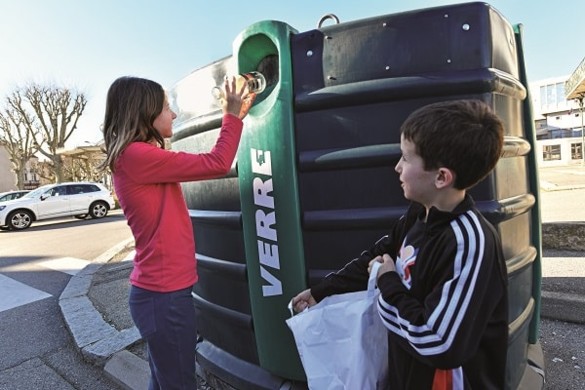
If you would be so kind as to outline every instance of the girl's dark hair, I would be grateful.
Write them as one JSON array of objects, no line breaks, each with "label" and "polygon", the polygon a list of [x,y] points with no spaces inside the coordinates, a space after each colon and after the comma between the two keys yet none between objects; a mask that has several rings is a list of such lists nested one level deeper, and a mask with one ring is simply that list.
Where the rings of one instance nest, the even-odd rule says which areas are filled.
[{"label": "girl's dark hair", "polygon": [[458,100],[435,103],[425,106],[413,112],[400,127],[403,137],[415,145],[417,154],[423,159],[425,171],[445,167],[453,171],[456,175],[454,187],[458,189],[468,189],[488,175],[495,166],[502,153],[504,128],[502,122],[486,103],[478,100]]},{"label": "girl's dark hair", "polygon": [[165,91],[161,85],[151,80],[134,77],[120,77],[112,83],[107,94],[105,116],[103,125],[104,143],[106,158],[100,168],[108,167],[114,172],[117,158],[131,142],[150,142],[155,141],[164,148],[164,139],[153,126],[153,122],[162,111],[165,101]]}]

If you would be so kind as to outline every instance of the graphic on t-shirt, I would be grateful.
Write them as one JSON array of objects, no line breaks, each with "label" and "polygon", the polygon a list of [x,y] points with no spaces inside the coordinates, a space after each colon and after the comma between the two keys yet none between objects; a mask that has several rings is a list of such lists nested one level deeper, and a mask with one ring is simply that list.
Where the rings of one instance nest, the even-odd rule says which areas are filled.
[{"label": "graphic on t-shirt", "polygon": [[406,237],[399,251],[397,260],[396,261],[396,266],[397,272],[401,278],[402,283],[409,289],[411,288],[411,275],[410,268],[415,264],[418,251],[419,250],[410,245],[406,245]]}]

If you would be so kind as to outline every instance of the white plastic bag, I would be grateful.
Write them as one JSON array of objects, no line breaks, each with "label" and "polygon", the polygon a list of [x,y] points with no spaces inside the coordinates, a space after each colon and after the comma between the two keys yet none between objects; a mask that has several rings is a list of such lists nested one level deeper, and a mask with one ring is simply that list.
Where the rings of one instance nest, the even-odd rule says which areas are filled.
[{"label": "white plastic bag", "polygon": [[383,325],[377,312],[376,303],[379,293],[375,286],[379,263],[375,263],[368,282],[368,290],[331,296],[325,298],[314,306],[286,320],[287,324],[293,333],[296,345],[307,377],[309,389],[316,390],[349,390],[362,389],[366,390],[383,389],[387,386],[388,362],[387,330]]}]

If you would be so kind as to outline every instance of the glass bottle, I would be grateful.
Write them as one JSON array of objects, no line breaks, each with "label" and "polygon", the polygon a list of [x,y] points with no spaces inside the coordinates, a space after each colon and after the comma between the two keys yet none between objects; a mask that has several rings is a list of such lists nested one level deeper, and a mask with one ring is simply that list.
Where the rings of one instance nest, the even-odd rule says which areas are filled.
[{"label": "glass bottle", "polygon": [[[266,84],[266,80],[263,74],[256,71],[236,75],[236,91],[239,91],[245,83],[247,83],[249,92],[258,94],[264,91]],[[219,85],[220,86],[215,86],[212,90],[212,94],[215,99],[219,100],[224,98],[224,89],[223,84]]]}]

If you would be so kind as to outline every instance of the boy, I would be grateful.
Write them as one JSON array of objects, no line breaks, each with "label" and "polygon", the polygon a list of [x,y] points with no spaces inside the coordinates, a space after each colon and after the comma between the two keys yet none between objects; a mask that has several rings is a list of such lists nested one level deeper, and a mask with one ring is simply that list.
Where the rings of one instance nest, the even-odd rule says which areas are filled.
[{"label": "boy", "polygon": [[391,232],[336,273],[328,275],[323,281],[293,298],[294,310],[301,311],[330,295],[365,289],[371,264],[375,261],[382,263],[376,279],[380,292],[378,311],[388,332],[390,389],[504,389],[508,331],[507,308],[507,272],[501,245],[495,229],[483,218],[466,191],[486,176],[495,166],[502,152],[503,140],[503,124],[486,104],[473,99],[435,103],[421,108],[411,114],[401,127],[401,146],[402,156],[395,169],[399,175],[405,198],[412,202],[406,213],[396,224]]}]

